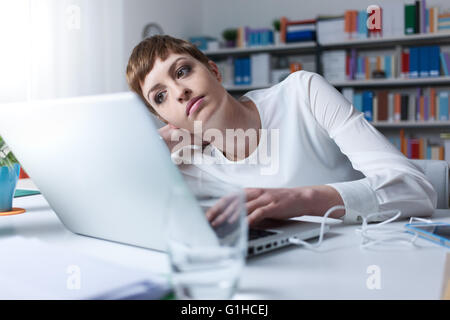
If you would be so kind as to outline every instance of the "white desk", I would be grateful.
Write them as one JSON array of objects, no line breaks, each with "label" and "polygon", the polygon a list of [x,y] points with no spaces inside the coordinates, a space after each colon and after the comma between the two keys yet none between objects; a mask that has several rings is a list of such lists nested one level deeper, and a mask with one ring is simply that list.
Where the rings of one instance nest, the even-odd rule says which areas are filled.
[{"label": "white desk", "polygon": [[[445,257],[448,250],[420,238],[417,242],[420,248],[380,249],[359,249],[360,237],[355,232],[357,226],[347,225],[336,225],[325,237],[322,246],[315,252],[299,247],[291,246],[249,259],[241,278],[240,287],[235,299],[440,299]],[[170,271],[166,254],[135,247],[73,234],[64,227],[42,195],[14,199],[14,206],[24,208],[28,211],[22,215],[0,217],[0,239],[12,235],[20,235],[26,237],[37,237],[46,242],[63,246],[76,251],[126,266],[166,274]],[[380,279],[381,289],[368,289],[366,282],[371,275],[367,273],[367,268],[372,265],[380,267]],[[433,219],[450,223],[450,210],[437,210]],[[33,184],[28,180],[20,180],[18,188],[29,188]],[[403,225],[406,221],[400,221],[397,225]]]}]

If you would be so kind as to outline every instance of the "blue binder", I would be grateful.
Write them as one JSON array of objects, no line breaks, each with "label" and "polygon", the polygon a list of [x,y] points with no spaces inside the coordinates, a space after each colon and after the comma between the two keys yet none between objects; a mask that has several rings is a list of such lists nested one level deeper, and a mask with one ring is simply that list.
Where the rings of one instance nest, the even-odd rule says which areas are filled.
[{"label": "blue binder", "polygon": [[418,70],[419,64],[419,48],[417,47],[411,47],[410,50],[410,56],[409,77],[412,78],[418,78],[419,74],[419,68]]},{"label": "blue binder", "polygon": [[242,59],[240,58],[236,58],[234,62],[234,84],[237,85],[241,85],[242,83],[242,72],[241,74],[242,66],[241,68],[242,63]]},{"label": "blue binder", "polygon": [[430,66],[429,75],[432,77],[438,77],[440,74],[440,47],[436,45],[434,45],[430,47],[430,61],[429,59]]},{"label": "blue binder", "polygon": [[362,112],[363,110],[362,105],[363,107],[363,98],[361,93],[355,93],[353,97],[353,105],[358,111]]},{"label": "blue binder", "polygon": [[449,120],[449,110],[448,106],[449,102],[449,93],[445,91],[444,92],[440,92],[439,97],[439,120],[444,121]]},{"label": "blue binder", "polygon": [[373,92],[371,91],[364,91],[363,94],[363,109],[364,117],[369,121],[373,121]]},{"label": "blue binder", "polygon": [[418,69],[419,73],[419,77],[428,77],[429,75],[429,46],[422,46],[424,47],[419,47],[419,67]]}]

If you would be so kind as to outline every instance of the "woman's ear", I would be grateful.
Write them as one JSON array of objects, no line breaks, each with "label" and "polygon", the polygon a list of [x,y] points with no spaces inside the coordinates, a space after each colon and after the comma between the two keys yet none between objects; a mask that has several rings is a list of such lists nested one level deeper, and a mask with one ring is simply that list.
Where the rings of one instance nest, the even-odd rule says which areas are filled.
[{"label": "woman's ear", "polygon": [[209,66],[209,68],[212,73],[219,82],[220,84],[222,81],[222,77],[220,72],[217,66],[213,61],[209,60],[208,62]]}]

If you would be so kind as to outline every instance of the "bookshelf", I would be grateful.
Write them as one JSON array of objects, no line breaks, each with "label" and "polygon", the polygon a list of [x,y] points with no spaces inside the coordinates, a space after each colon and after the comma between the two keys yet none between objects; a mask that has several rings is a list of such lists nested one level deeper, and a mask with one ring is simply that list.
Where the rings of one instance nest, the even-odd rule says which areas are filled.
[{"label": "bookshelf", "polygon": [[[446,88],[450,93],[450,76],[424,77],[414,78],[398,77],[401,73],[400,58],[404,48],[431,45],[445,46],[450,44],[450,32],[441,32],[437,33],[418,34],[380,38],[356,39],[325,43],[307,42],[273,45],[261,47],[228,48],[203,52],[213,60],[250,55],[256,53],[268,53],[273,57],[293,55],[315,55],[315,70],[305,69],[324,75],[322,59],[329,52],[336,50],[344,50],[348,52],[354,48],[359,52],[372,52],[390,50],[397,61],[395,65],[396,70],[395,77],[388,78],[353,80],[334,80],[326,79],[339,90],[351,88],[356,91],[369,90],[373,91],[382,90],[387,90],[396,92],[406,90],[413,90],[417,88]],[[403,121],[376,121],[370,122],[392,142],[397,139],[401,131],[404,136],[413,140],[420,137],[427,139],[430,145],[444,145],[444,141],[439,135],[450,132],[450,121],[429,120]],[[272,83],[267,85],[241,85],[225,84],[224,87],[232,94],[236,96],[248,91],[266,88],[276,84]]]},{"label": "bookshelf", "polygon": [[259,46],[255,46],[243,48],[224,48],[217,50],[207,50],[203,51],[207,56],[212,57],[217,57],[231,55],[235,56],[238,55],[247,55],[253,53],[263,52],[282,53],[295,53],[314,52],[317,46],[316,42],[312,41],[305,42],[286,44],[275,45]]},{"label": "bookshelf", "polygon": [[332,81],[330,82],[333,86],[338,87],[396,87],[419,86],[442,85],[450,84],[450,76],[442,76],[438,77],[433,77],[410,79],[405,78],[383,79],[355,80],[337,81]]},{"label": "bookshelf", "polygon": [[[356,51],[356,57],[367,57],[380,56],[383,60],[383,54],[392,55],[391,61],[395,60],[395,64],[389,71],[385,70],[386,74],[391,73],[390,77],[375,79],[370,72],[369,78],[348,80],[330,80],[331,84],[339,90],[351,90],[351,97],[356,92],[360,93],[371,91],[374,97],[382,90],[393,93],[409,96],[409,100],[414,99],[415,109],[412,116],[417,120],[387,121],[371,121],[372,124],[407,156],[416,157],[417,153],[413,156],[410,146],[415,143],[420,145],[421,155],[426,158],[430,157],[430,152],[426,150],[428,146],[433,148],[431,157],[442,156],[446,153],[441,150],[446,143],[441,138],[442,133],[450,132],[450,120],[441,121],[432,119],[423,121],[418,120],[419,106],[417,98],[411,96],[411,91],[421,89],[420,95],[431,101],[430,87],[435,91],[450,91],[450,76],[446,76],[438,70],[441,76],[412,78],[402,75],[403,53],[410,52],[410,48],[428,46],[439,46],[441,50],[450,44],[450,33],[446,32],[436,33],[418,34],[388,37],[384,38],[353,39],[336,42],[331,42],[318,44],[317,49],[320,53],[319,60],[328,52],[345,51],[349,60]],[[410,105],[407,101],[406,108],[409,112],[409,116],[403,118],[403,101],[402,104],[402,119],[410,119],[411,115]],[[427,104],[426,112],[430,112],[431,106]],[[364,66],[367,70],[368,63]],[[446,160],[450,162],[448,155]],[[375,69],[369,67],[370,71]],[[370,61],[371,58],[364,58]],[[345,74],[348,79],[349,74]],[[352,101],[356,105],[356,101]]]},{"label": "bookshelf", "polygon": [[450,121],[410,121],[395,122],[383,121],[376,121],[371,123],[378,128],[390,128],[394,129],[407,128],[450,128]]},{"label": "bookshelf", "polygon": [[448,43],[450,37],[450,33],[446,32],[442,32],[440,33],[436,33],[416,34],[400,36],[391,36],[379,38],[359,39],[351,39],[344,41],[334,42],[318,43],[318,47],[325,49],[333,49],[353,47],[366,48],[385,46],[408,45],[418,45]]}]

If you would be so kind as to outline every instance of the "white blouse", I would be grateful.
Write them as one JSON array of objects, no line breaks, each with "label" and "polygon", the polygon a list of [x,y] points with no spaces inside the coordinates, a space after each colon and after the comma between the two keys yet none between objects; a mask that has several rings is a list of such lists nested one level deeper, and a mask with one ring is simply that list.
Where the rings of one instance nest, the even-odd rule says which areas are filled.
[{"label": "white blouse", "polygon": [[[192,164],[180,165],[179,168],[191,186],[196,186],[196,194],[214,192],[213,182],[218,180],[245,188],[278,188],[317,185],[328,185],[336,189],[342,197],[346,210],[343,222],[356,223],[361,221],[361,217],[376,212],[394,209],[400,209],[403,217],[416,216],[428,216],[432,214],[437,202],[437,194],[422,172],[413,164],[367,121],[361,113],[321,76],[313,72],[299,71],[289,75],[285,80],[269,88],[247,92],[241,99],[251,99],[259,111],[262,127],[260,141],[255,151],[246,159],[239,161],[230,161],[217,149],[210,145],[203,151],[196,149]],[[172,159],[179,162],[181,158],[179,151],[172,154]],[[389,218],[381,216],[371,221]]]}]

